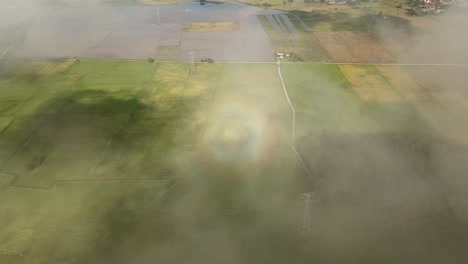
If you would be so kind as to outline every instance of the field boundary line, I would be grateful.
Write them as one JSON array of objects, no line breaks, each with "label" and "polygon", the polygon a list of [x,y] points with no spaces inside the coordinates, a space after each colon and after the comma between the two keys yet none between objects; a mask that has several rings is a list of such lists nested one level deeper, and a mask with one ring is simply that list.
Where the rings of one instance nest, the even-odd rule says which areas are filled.
[{"label": "field boundary line", "polygon": [[113,30],[109,30],[110,32],[100,41],[95,45],[88,50],[84,56],[85,57],[99,46],[107,39],[108,39],[110,35],[115,31]]},{"label": "field boundary line", "polygon": [[13,122],[14,120],[15,122],[16,116],[13,116],[13,117],[8,124],[8,125],[3,128],[0,132],[0,134],[1,134],[7,130]]},{"label": "field boundary line", "polygon": [[6,53],[10,48],[12,46],[7,46],[9,47],[5,48],[0,56],[0,61]]},{"label": "field boundary line", "polygon": [[64,183],[96,183],[101,182],[99,183],[112,182],[135,182],[139,181],[143,182],[158,181],[163,181],[174,180],[179,181],[181,177],[168,177],[152,178],[154,179],[149,178],[131,179],[132,178],[110,179],[96,179],[86,178],[82,179],[58,180],[53,181],[49,186],[37,186],[16,184],[15,181],[23,175],[18,175],[5,173],[1,173],[0,176],[7,176],[13,178],[8,185],[10,187],[17,188],[21,188],[41,190],[51,190],[57,188],[57,185]]},{"label": "field boundary line", "polygon": [[14,251],[0,251],[0,255],[6,256],[10,256],[23,257],[23,253]]},{"label": "field boundary line", "polygon": [[[155,62],[157,63],[153,73],[150,80],[147,81],[143,86],[138,97],[138,101],[141,105],[142,103],[142,99],[144,95],[145,90],[147,87],[153,80],[154,75],[157,74],[157,70],[158,71],[160,66],[160,62]],[[136,110],[136,109],[131,113],[129,114],[135,114]]]},{"label": "field boundary line", "polygon": [[390,86],[392,90],[398,94],[402,99],[407,100],[405,97],[405,95],[396,89],[393,84],[389,81],[389,79],[385,77],[381,71],[376,67],[379,65],[373,65],[374,70],[378,73],[378,74],[385,82],[386,83]]},{"label": "field boundary line", "polygon": [[193,73],[192,73],[190,68],[189,70],[184,81],[183,88],[179,99],[176,99],[181,102],[184,100],[185,92],[186,89],[189,82],[190,77],[194,74],[198,74],[196,73],[196,62],[195,64],[195,72]]},{"label": "field boundary line", "polygon": [[310,171],[307,167],[299,153],[295,147],[295,131],[296,117],[296,113],[293,105],[290,99],[283,79],[281,69],[281,61],[279,60],[278,59],[277,64],[278,74],[282,85],[282,89],[286,99],[289,105],[292,112],[291,137],[291,147],[300,163],[307,173],[310,178],[313,179],[312,175]]},{"label": "field boundary line", "polygon": [[[15,157],[19,152],[25,148],[27,144],[37,133],[42,126],[50,119],[50,115],[45,115],[44,120],[41,121],[41,122],[31,133],[17,149],[7,158],[5,164],[1,167],[0,168],[0,173],[1,173],[7,168],[9,164]],[[16,177],[15,177],[10,184],[15,182],[14,181],[16,180]]]},{"label": "field boundary line", "polygon": [[[205,118],[205,124],[202,131],[198,142],[197,143],[197,158],[202,161],[201,153],[202,149],[202,144],[206,129],[208,125],[209,120],[212,116],[210,114],[206,113]],[[210,100],[209,105],[210,109],[213,105],[215,100],[215,96],[219,86],[221,82],[222,76],[224,72],[224,66],[226,64],[221,64],[221,68],[220,73],[216,82],[211,98],[207,100]]]}]

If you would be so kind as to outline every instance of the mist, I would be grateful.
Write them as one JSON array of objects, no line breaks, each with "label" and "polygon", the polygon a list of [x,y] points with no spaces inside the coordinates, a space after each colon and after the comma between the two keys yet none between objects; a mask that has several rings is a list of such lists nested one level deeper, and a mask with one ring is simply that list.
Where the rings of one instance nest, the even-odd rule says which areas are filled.
[{"label": "mist", "polygon": [[[468,154],[468,54],[467,11],[450,10],[422,21],[426,18],[375,15],[370,32],[393,57],[391,62],[360,62],[350,65],[380,67],[394,66],[417,84],[419,98],[381,99],[367,101],[361,98],[358,89],[343,76],[342,62],[313,62],[309,69],[306,62],[284,62],[276,64],[271,43],[257,16],[283,12],[231,2],[219,5],[209,4],[209,13],[196,3],[168,6],[137,5],[132,1],[58,1],[47,5],[42,1],[0,1],[0,195],[4,200],[0,246],[0,263],[465,263],[468,259],[468,181],[466,177]],[[239,24],[240,30],[233,32],[188,32],[185,23],[216,22]],[[277,71],[282,71],[292,104],[297,109],[296,134],[291,144],[291,110],[284,96]],[[300,196],[312,192],[313,198],[309,208],[310,232],[305,239],[300,233],[304,207]],[[164,61],[189,61],[192,48],[197,60],[208,57],[216,59],[214,64],[197,64],[197,75],[191,75],[191,65]],[[161,47],[178,47],[176,56],[169,52],[163,56]],[[321,66],[333,69],[333,73],[316,70]],[[45,61],[57,62],[50,67]]]}]

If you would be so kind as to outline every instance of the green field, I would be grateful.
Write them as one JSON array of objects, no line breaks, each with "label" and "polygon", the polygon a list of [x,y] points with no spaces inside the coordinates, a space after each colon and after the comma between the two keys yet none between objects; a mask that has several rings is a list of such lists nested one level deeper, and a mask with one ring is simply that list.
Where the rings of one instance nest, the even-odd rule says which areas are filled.
[{"label": "green field", "polygon": [[390,131],[401,132],[407,130],[419,133],[425,131],[430,133],[430,129],[424,123],[410,102],[403,101],[389,102],[382,101],[362,102],[354,91],[351,84],[344,76],[337,65],[300,64],[286,64],[282,66],[286,84],[298,116],[298,136],[303,136],[309,134],[319,134],[324,131],[340,131],[345,133]]},{"label": "green field", "polygon": [[[196,74],[189,74],[190,64],[83,60],[79,62],[36,62],[19,64],[1,75],[0,112],[0,196],[3,202],[1,207],[0,262],[64,263],[71,260],[81,263],[128,263],[137,260],[159,259],[164,263],[304,263],[299,260],[290,262],[294,256],[310,257],[297,239],[299,194],[309,189],[308,178],[290,147],[291,129],[291,111],[285,99],[275,64],[198,64]],[[435,133],[408,101],[362,101],[338,66],[314,64],[285,64],[281,66],[289,95],[296,110],[296,145],[301,150],[303,140],[330,132],[360,136],[369,133],[389,133],[431,136]],[[326,230],[337,227],[340,222],[323,224],[326,218],[318,224]],[[325,215],[339,214],[340,207],[332,207]],[[303,159],[314,159],[309,154],[302,151]]]},{"label": "green field", "polygon": [[[251,199],[267,200],[275,192],[277,202],[285,203],[298,192],[297,176],[303,173],[287,144],[290,136],[288,107],[284,99],[275,64],[199,64],[195,75],[190,75],[188,63],[171,63],[83,61],[78,62],[42,62],[20,63],[3,73],[1,80],[0,111],[0,176],[5,204],[0,222],[4,223],[0,240],[0,251],[7,255],[8,261],[22,255],[27,259],[54,262],[72,258],[87,259],[108,252],[107,244],[126,234],[122,230],[134,225],[138,227],[156,214],[158,219],[148,228],[147,233],[157,232],[152,240],[160,245],[154,252],[164,251],[167,244],[175,243],[179,239],[178,229],[168,228],[165,235],[159,232],[169,224],[174,225],[186,218],[200,218],[200,225],[229,219],[228,232],[237,232],[240,239],[248,239],[249,231],[239,231],[239,224],[246,222],[256,226],[264,225],[267,232],[274,232],[263,212],[258,212]],[[176,185],[181,187],[176,187],[175,197],[157,205],[161,213],[153,211],[160,196]],[[183,250],[190,237],[184,237],[175,245]],[[58,233],[69,238],[68,242],[57,244]],[[44,239],[40,246],[33,246],[38,239]],[[277,193],[281,185],[290,186]],[[29,202],[32,198],[35,202],[35,210]],[[12,216],[20,218],[20,222],[11,220]],[[118,249],[125,244],[111,244]],[[250,188],[258,189],[255,196]],[[195,226],[194,232],[202,227]]]}]

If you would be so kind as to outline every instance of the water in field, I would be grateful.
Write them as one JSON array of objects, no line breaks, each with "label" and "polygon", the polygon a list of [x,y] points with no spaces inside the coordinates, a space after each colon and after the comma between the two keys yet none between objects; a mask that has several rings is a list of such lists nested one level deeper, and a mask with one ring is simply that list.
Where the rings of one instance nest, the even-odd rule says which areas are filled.
[{"label": "water in field", "polygon": [[[141,59],[154,58],[158,60],[190,60],[190,52],[196,52],[196,59],[211,58],[217,61],[273,61],[273,53],[267,35],[256,17],[257,13],[264,12],[259,8],[237,3],[207,4],[202,6],[194,1],[176,5],[146,6],[136,5],[124,6],[80,5],[71,5],[63,8],[35,10],[35,16],[29,16],[28,24],[24,28],[24,37],[18,43],[13,55],[18,58],[49,59],[58,59],[78,57],[83,58],[122,59]],[[219,32],[187,32],[183,24],[191,22],[230,23],[235,24],[234,30]],[[166,47],[170,47],[175,53],[168,56],[161,51]]]}]

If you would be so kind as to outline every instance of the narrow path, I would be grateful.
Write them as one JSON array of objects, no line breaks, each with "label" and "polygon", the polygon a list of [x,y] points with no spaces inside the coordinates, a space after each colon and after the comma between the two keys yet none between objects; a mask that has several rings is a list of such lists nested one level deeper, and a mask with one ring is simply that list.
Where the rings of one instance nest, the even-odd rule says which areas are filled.
[{"label": "narrow path", "polygon": [[299,153],[295,147],[295,132],[296,118],[296,114],[295,109],[290,99],[282,76],[281,67],[281,63],[278,59],[277,64],[278,73],[282,86],[283,92],[288,103],[291,109],[292,113],[291,135],[291,147],[302,166],[307,173],[310,178],[312,179],[312,175],[310,171],[307,167]]},{"label": "narrow path", "polygon": [[281,63],[278,59],[277,64],[278,72],[279,76],[282,86],[283,92],[288,103],[290,107],[292,112],[292,116],[291,133],[291,142],[292,146],[294,144],[295,136],[295,118],[296,114],[295,113],[295,109],[291,102],[285,86],[284,81],[282,76],[281,67]]}]

